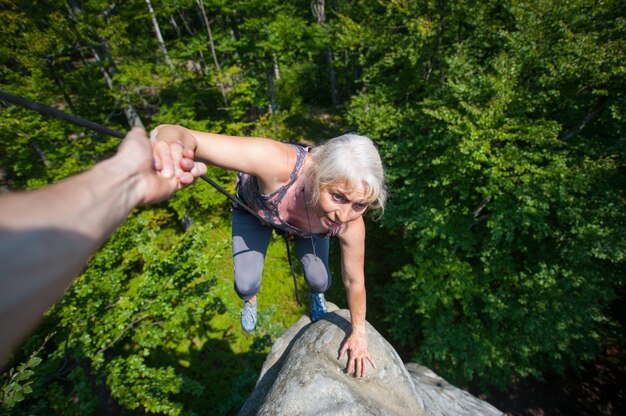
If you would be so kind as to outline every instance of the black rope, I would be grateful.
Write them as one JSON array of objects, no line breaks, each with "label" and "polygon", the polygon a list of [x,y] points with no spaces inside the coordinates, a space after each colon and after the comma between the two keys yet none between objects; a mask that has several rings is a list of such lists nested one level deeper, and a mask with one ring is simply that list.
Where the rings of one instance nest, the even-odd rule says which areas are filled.
[{"label": "black rope", "polygon": [[120,138],[126,137],[123,133],[98,124],[94,122],[77,117],[55,108],[20,97],[0,90],[0,99],[39,112],[39,113],[61,119],[76,125],[90,129],[100,133]]},{"label": "black rope", "polygon": [[[57,118],[81,127],[84,127],[103,134],[123,139],[126,135],[121,132],[96,123],[67,113],[58,109],[14,95],[0,90],[0,99],[38,112],[43,115]],[[230,193],[210,178],[205,175],[201,175],[200,177],[238,206],[244,209],[264,224],[268,223],[258,213],[250,208],[238,198]],[[292,262],[290,252],[290,248],[286,232],[276,229],[282,236],[286,244],[288,260],[292,277],[294,282],[294,288],[296,300],[299,306],[302,306],[299,298],[297,286],[297,281]]]},{"label": "black rope", "polygon": [[296,275],[294,271],[288,238],[289,234],[283,230],[276,229],[277,233],[279,233],[283,238],[285,242],[286,246],[288,261],[290,269],[291,274],[293,279],[294,288],[294,292],[296,300],[299,306],[303,306],[299,298],[299,294]]},{"label": "black rope", "polygon": [[[107,135],[123,139],[126,135],[121,132],[96,123],[67,113],[58,109],[14,95],[0,90],[0,99],[38,112],[43,115],[58,118],[78,126],[87,128],[94,131]],[[233,202],[243,208],[262,222],[265,223],[265,220],[236,197],[231,194],[214,181],[205,175],[201,175],[200,177]]]}]

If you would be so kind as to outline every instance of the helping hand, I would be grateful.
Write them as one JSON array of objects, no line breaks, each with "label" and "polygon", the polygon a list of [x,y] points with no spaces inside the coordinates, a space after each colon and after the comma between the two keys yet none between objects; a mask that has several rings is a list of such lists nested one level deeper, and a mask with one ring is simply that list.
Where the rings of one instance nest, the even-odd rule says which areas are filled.
[{"label": "helping hand", "polygon": [[141,203],[145,204],[157,202],[165,199],[177,191],[193,183],[200,176],[206,173],[207,169],[204,163],[194,161],[194,151],[190,149],[182,149],[181,145],[176,143],[170,144],[163,142],[151,142],[147,139],[146,132],[139,128],[133,128],[126,136],[118,152],[117,157],[123,163],[135,165],[135,169],[139,169],[140,184],[137,190],[140,196]]},{"label": "helping hand", "polygon": [[154,167],[164,178],[168,179],[173,176],[179,177],[182,183],[189,184],[206,172],[206,167],[203,163],[194,161],[195,151],[195,146],[191,147],[189,143],[175,139],[169,140],[161,138],[157,139],[156,128],[151,135],[151,141],[153,148],[154,160],[155,164]]}]

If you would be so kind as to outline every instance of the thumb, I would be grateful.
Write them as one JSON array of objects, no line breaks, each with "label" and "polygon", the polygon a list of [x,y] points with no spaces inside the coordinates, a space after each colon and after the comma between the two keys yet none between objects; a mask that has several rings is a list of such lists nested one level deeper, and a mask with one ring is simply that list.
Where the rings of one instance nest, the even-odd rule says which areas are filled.
[{"label": "thumb", "polygon": [[144,129],[138,127],[134,127],[127,133],[122,142],[131,143],[135,143],[145,148],[148,148],[145,143],[149,141],[148,140],[146,133]]}]

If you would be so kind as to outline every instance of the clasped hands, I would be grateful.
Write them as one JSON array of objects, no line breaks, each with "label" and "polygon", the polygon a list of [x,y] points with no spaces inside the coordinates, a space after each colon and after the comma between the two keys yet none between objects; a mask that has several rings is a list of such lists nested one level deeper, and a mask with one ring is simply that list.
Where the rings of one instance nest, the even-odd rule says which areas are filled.
[{"label": "clasped hands", "polygon": [[185,148],[181,142],[177,141],[170,142],[162,141],[151,141],[153,149],[154,164],[154,168],[163,178],[168,179],[172,177],[177,177],[184,186],[191,184],[200,176],[206,173],[207,169],[205,163],[194,161],[195,151],[189,148]]},{"label": "clasped hands", "polygon": [[126,136],[112,162],[115,169],[125,170],[130,178],[136,178],[135,186],[133,186],[133,192],[139,204],[148,204],[161,201],[169,197],[177,191],[194,183],[196,179],[207,172],[206,164],[194,161],[195,151],[189,148],[184,149],[182,144],[175,141],[171,142],[148,140],[145,131],[139,128],[133,128]]}]

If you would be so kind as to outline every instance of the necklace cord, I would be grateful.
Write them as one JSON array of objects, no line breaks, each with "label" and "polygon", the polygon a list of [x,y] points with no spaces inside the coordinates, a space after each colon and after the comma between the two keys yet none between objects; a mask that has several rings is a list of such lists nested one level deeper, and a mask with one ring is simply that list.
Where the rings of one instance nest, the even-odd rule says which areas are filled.
[{"label": "necklace cord", "polygon": [[309,230],[309,237],[311,241],[313,251],[313,255],[317,258],[316,251],[316,246],[313,237],[312,229],[309,216],[308,205],[305,190],[305,186],[307,185],[304,185],[302,189],[304,200],[306,214]]}]

